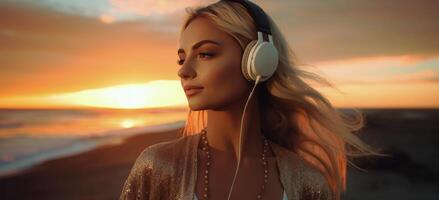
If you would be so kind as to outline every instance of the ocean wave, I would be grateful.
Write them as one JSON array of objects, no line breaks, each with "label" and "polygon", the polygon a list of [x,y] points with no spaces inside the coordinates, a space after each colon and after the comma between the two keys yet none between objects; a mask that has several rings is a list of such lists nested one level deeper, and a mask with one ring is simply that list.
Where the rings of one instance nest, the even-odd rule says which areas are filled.
[{"label": "ocean wave", "polygon": [[121,142],[125,138],[129,136],[154,132],[159,132],[178,129],[184,125],[184,121],[179,121],[157,125],[138,127],[119,129],[89,134],[85,137],[77,137],[66,135],[62,135],[55,137],[37,137],[25,135],[18,135],[0,140],[0,176],[8,175],[19,172],[30,167],[48,160],[76,154],[96,148],[102,145]]}]

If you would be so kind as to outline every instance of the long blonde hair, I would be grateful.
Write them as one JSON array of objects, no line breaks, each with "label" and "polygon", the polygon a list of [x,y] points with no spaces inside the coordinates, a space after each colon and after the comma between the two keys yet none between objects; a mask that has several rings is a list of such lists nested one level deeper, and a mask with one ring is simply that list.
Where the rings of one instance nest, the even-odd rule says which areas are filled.
[{"label": "long blonde hair", "polygon": [[[268,15],[274,42],[279,54],[279,60],[278,69],[272,77],[258,86],[257,98],[260,103],[262,133],[270,140],[296,153],[318,169],[324,174],[337,200],[346,189],[346,170],[347,156],[380,155],[374,149],[363,142],[354,134],[364,126],[364,118],[361,112],[352,108],[353,114],[348,115],[336,110],[324,96],[303,80],[308,79],[336,89],[334,85],[316,73],[300,69],[297,58],[277,26]],[[188,26],[191,21],[198,17],[203,17],[234,38],[240,45],[243,50],[250,41],[257,38],[256,29],[254,22],[247,10],[239,3],[227,1],[220,1],[209,5],[192,8],[186,8],[187,16],[180,31],[181,32]],[[181,137],[199,133],[207,124],[207,110],[194,111],[189,110],[185,127],[180,131]]]}]

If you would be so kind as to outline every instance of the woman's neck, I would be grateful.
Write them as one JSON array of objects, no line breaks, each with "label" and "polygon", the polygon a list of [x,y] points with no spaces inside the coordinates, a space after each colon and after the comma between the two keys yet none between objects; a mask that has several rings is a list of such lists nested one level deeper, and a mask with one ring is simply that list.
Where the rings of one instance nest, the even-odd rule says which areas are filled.
[{"label": "woman's neck", "polygon": [[[241,119],[246,99],[244,99],[244,102],[240,102],[233,105],[226,109],[220,110],[207,110],[208,117],[207,136],[209,144],[213,150],[235,161],[237,161],[239,149],[239,139]],[[257,100],[254,95],[247,106],[242,135],[242,159],[249,159],[260,158],[263,146],[263,143],[260,124],[260,115]]]}]

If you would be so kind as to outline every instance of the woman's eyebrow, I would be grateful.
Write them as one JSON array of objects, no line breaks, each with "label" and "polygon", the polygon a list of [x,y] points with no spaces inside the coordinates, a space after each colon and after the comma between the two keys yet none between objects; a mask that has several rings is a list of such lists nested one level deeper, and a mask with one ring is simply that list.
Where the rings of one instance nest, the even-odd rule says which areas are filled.
[{"label": "woman's eyebrow", "polygon": [[[204,44],[209,43],[215,44],[219,46],[222,45],[219,42],[211,40],[202,40],[198,42],[192,46],[192,50],[194,50],[198,48]],[[184,53],[184,50],[181,48],[179,48],[177,52],[180,53]]]}]

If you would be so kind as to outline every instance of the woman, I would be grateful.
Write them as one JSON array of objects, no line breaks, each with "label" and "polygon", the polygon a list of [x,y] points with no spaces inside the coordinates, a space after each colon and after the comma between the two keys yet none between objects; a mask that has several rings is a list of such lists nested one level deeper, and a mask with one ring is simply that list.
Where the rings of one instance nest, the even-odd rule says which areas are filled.
[{"label": "woman", "polygon": [[[188,14],[180,33],[179,66],[178,75],[185,90],[190,108],[186,125],[177,139],[152,145],[148,147],[139,155],[124,185],[120,199],[180,199],[197,200],[208,199],[213,200],[236,199],[339,199],[346,186],[346,164],[348,155],[378,155],[353,133],[363,127],[363,117],[357,112],[352,119],[337,111],[326,98],[304,81],[305,77],[332,87],[330,83],[318,75],[299,68],[296,58],[274,22],[268,17],[274,44],[278,52],[279,58],[276,70],[272,76],[257,86],[240,71],[246,47],[250,42],[257,39],[257,27],[254,17],[242,4],[231,1],[220,1],[209,5],[187,10]],[[255,88],[254,98],[247,99],[253,94]],[[346,144],[354,148],[345,148]]]}]

